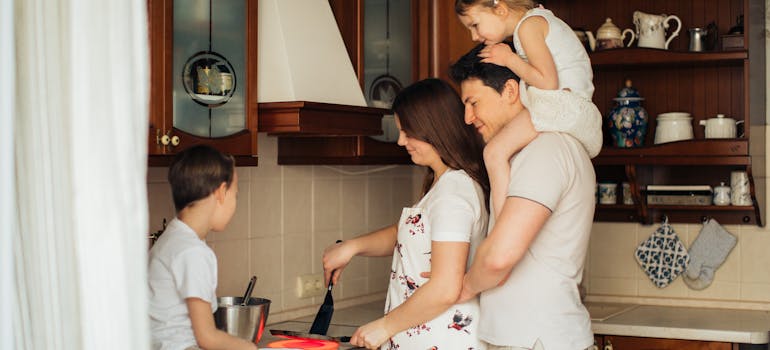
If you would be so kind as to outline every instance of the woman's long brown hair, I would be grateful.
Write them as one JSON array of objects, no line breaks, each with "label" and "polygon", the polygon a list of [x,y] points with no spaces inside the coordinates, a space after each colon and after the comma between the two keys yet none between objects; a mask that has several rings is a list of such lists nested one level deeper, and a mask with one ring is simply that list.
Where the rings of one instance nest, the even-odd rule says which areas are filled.
[{"label": "woman's long brown hair", "polygon": [[[472,126],[465,124],[464,119],[464,106],[457,92],[447,83],[438,79],[425,79],[408,86],[399,93],[393,102],[392,109],[398,117],[402,128],[409,137],[418,139],[432,145],[436,150],[444,163],[452,169],[463,170],[483,188],[485,195],[485,204],[489,203],[489,180],[483,161],[483,150],[484,144],[480,136]],[[433,170],[429,168],[423,184],[423,196],[431,188],[435,177]]]}]

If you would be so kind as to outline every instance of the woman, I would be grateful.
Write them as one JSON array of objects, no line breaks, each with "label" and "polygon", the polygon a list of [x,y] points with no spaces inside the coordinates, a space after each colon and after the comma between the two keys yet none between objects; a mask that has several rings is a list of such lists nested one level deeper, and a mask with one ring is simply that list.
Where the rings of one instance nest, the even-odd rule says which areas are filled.
[{"label": "woman", "polygon": [[[398,144],[406,149],[414,163],[427,168],[422,197],[416,205],[404,209],[398,223],[327,248],[323,257],[325,277],[336,283],[343,269],[354,256],[393,256],[393,260],[384,316],[359,328],[351,337],[351,344],[372,349],[421,349],[440,348],[484,349],[477,335],[478,299],[461,304],[455,304],[461,290],[463,277],[477,243],[481,241],[486,232],[488,212],[485,204],[489,193],[489,184],[482,160],[483,143],[473,128],[464,123],[464,105],[452,87],[439,79],[426,79],[405,88],[392,103],[399,132]],[[431,271],[431,279],[421,277],[420,272]]]}]

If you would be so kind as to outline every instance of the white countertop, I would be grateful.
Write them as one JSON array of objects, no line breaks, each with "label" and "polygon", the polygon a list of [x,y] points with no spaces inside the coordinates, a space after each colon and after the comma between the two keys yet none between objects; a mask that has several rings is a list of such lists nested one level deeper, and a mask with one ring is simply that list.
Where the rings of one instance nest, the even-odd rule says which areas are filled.
[{"label": "white countertop", "polygon": [[595,334],[675,339],[715,341],[751,344],[765,344],[770,342],[770,311],[760,311],[682,307],[639,305],[596,303],[587,303],[590,314],[593,307],[602,306],[624,305],[620,310],[607,318],[592,316],[592,328]]},{"label": "white countertop", "polygon": [[[770,311],[761,311],[662,306],[590,302],[585,304],[592,317],[592,327],[595,334],[692,340],[714,341],[751,344],[763,344],[770,343]],[[383,314],[384,300],[344,309],[335,310],[332,321],[333,325],[345,326],[347,332],[355,327],[374,320]],[[295,320],[302,322],[312,323],[313,316]]]}]

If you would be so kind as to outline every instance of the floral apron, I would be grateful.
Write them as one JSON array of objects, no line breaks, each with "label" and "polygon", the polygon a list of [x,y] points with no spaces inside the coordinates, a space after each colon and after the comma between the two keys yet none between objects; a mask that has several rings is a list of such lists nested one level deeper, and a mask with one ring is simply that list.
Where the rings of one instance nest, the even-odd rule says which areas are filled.
[{"label": "floral apron", "polygon": [[[423,209],[418,207],[410,208],[403,208],[399,221],[396,246],[395,246],[385,309],[386,314],[400,305],[428,280],[420,276],[421,272],[431,271],[431,237],[429,224]],[[481,350],[486,349],[477,334],[479,306],[478,297],[467,302],[454,305],[433,320],[423,323],[397,334],[381,346],[382,350],[398,349],[407,350],[459,349],[466,350]]]}]

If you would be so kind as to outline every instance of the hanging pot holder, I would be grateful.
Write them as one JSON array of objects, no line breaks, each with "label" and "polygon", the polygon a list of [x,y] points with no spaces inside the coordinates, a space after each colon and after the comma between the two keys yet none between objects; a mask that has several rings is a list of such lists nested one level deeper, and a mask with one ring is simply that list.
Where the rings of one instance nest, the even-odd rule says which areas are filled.
[{"label": "hanging pot holder", "polygon": [[669,284],[680,274],[685,271],[690,259],[686,247],[676,234],[673,229],[669,224],[666,217],[659,228],[646,240],[641,243],[637,248],[635,252],[635,257],[637,261],[653,283],[659,288],[664,288]]}]

